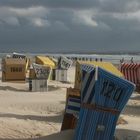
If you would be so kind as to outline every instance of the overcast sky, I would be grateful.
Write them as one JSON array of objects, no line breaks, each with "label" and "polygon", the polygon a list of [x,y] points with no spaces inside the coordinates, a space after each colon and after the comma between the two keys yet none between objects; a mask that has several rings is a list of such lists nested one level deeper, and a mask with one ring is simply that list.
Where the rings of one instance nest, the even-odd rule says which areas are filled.
[{"label": "overcast sky", "polygon": [[12,51],[45,52],[49,52],[80,51],[86,52],[119,51],[140,51],[140,0],[0,0],[0,48],[1,52]]}]

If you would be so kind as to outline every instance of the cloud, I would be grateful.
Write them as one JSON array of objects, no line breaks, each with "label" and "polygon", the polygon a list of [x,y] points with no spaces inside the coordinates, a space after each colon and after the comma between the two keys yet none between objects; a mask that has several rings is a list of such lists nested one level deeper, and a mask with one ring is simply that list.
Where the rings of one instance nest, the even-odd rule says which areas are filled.
[{"label": "cloud", "polygon": [[136,50],[140,50],[139,44],[140,44],[139,38],[140,32],[140,0],[76,0],[72,0],[68,1],[64,0],[0,0],[0,46],[1,50],[7,49],[12,50],[12,49],[21,50],[24,46],[24,50],[45,51],[57,51],[55,50],[64,51],[68,51],[72,50],[79,51],[109,51],[113,50],[115,51],[128,50],[132,51]]},{"label": "cloud", "polygon": [[98,4],[99,3],[98,0],[93,0],[95,1],[91,0],[75,0],[77,1],[73,0],[68,1],[62,0],[52,0],[54,1],[50,0],[1,0],[0,3],[1,6],[5,6],[16,7],[24,8],[34,6],[43,6],[53,8],[70,8],[74,9],[77,8],[75,9],[80,8],[84,8],[84,9],[88,7],[94,7],[92,6],[96,7]]},{"label": "cloud", "polygon": [[89,11],[77,11],[79,12],[75,11],[74,13],[73,22],[77,23],[78,24],[82,24],[95,27],[99,25],[98,24],[93,18],[93,13],[92,13]]},{"label": "cloud", "polygon": [[50,24],[46,19],[36,18],[31,18],[30,20],[30,24],[37,27],[44,27],[47,26],[45,27],[50,26]]},{"label": "cloud", "polygon": [[18,16],[24,17],[28,16],[29,17],[43,17],[47,14],[48,10],[45,8],[40,6],[36,6],[36,7],[22,8],[17,8],[7,7],[8,11]]},{"label": "cloud", "polygon": [[0,6],[2,7],[9,6],[7,7],[24,8],[38,6],[42,6],[50,8],[62,8],[79,9],[98,9],[101,11],[112,12],[121,12],[119,13],[126,12],[135,12],[140,9],[140,4],[139,0],[105,0],[72,0],[68,1],[64,0],[30,0],[1,0],[0,2]]},{"label": "cloud", "polygon": [[3,20],[6,24],[15,26],[19,26],[19,22],[17,18],[15,17],[7,17],[3,19]]}]

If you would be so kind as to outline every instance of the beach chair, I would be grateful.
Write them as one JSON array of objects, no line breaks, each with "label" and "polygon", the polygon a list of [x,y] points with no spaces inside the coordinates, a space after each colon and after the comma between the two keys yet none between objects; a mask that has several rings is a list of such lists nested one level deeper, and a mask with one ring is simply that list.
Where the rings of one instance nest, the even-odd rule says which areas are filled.
[{"label": "beach chair", "polygon": [[139,76],[140,72],[140,64],[138,63],[123,63],[120,65],[120,69],[121,71],[124,75],[125,79],[127,79],[127,80],[132,82],[136,85],[136,89],[139,90],[140,88],[140,80]]},{"label": "beach chair", "polygon": [[[71,108],[70,112],[67,112],[65,111],[64,117],[61,130],[70,129],[71,129],[75,128],[77,122],[77,118],[79,117],[75,117],[74,112],[74,108],[72,108],[72,104],[71,103]],[[82,81],[84,80],[85,82],[90,75],[91,78],[92,77],[92,86],[93,86],[93,80],[95,84],[95,79],[97,79],[97,74],[95,74],[95,68],[94,68],[90,66],[87,67],[87,64],[86,66],[82,68],[83,74],[84,76],[86,73],[85,81],[83,78]],[[68,106],[69,102],[68,104],[68,98],[75,98],[78,96],[72,96],[73,95],[77,95],[73,93],[76,93],[76,90],[71,88],[67,90],[67,93],[71,93],[67,95],[67,98],[66,109],[69,105]],[[92,76],[91,75],[91,73],[89,73],[88,74],[88,76],[86,72],[87,68],[88,68],[88,73],[90,71],[89,70],[92,71],[92,75]],[[75,100],[73,100],[73,104],[75,104]],[[84,87],[84,85],[81,86]],[[83,93],[85,92],[83,91],[82,91]],[[89,86],[88,84],[87,86]],[[70,94],[71,96],[69,96]],[[90,87],[91,89],[91,86]]]},{"label": "beach chair", "polygon": [[114,75],[109,72],[105,71],[104,69],[87,65],[83,65],[81,66],[82,72],[82,81],[81,100],[81,104],[79,118],[75,133],[75,135],[74,139],[77,140],[113,140],[117,121],[121,112],[129,99],[135,87],[135,85],[128,81]]}]

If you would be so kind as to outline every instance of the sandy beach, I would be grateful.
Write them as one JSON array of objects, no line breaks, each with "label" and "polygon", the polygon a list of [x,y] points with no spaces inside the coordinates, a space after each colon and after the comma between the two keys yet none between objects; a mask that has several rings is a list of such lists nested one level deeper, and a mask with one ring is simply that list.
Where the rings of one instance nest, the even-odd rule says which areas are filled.
[{"label": "sandy beach", "polygon": [[[68,72],[68,76],[70,83],[63,83],[55,81],[49,81],[49,92],[28,92],[28,83],[24,83],[0,82],[0,140],[7,140],[5,139],[14,140],[25,140],[29,139],[46,140],[72,140],[74,135],[74,130],[65,131],[60,133],[60,130],[63,117],[64,107],[65,109],[66,89],[68,87],[73,87],[74,83],[74,79],[75,67],[71,67]],[[124,140],[122,139],[130,138],[134,140],[140,140],[140,94],[134,92],[121,116],[121,118],[125,121],[124,125],[120,120],[120,124],[117,127],[116,134],[119,140]]]}]

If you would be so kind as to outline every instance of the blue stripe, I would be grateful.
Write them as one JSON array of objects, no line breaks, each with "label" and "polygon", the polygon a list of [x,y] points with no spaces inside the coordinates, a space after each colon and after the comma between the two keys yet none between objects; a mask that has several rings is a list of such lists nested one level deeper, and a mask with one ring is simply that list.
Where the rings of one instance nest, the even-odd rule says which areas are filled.
[{"label": "blue stripe", "polygon": [[80,99],[77,99],[71,98],[67,100],[69,101],[67,102],[72,101],[70,102],[80,103],[81,102]]},{"label": "blue stripe", "polygon": [[67,110],[68,109],[76,111],[80,111],[80,107],[71,106],[67,106]]}]

